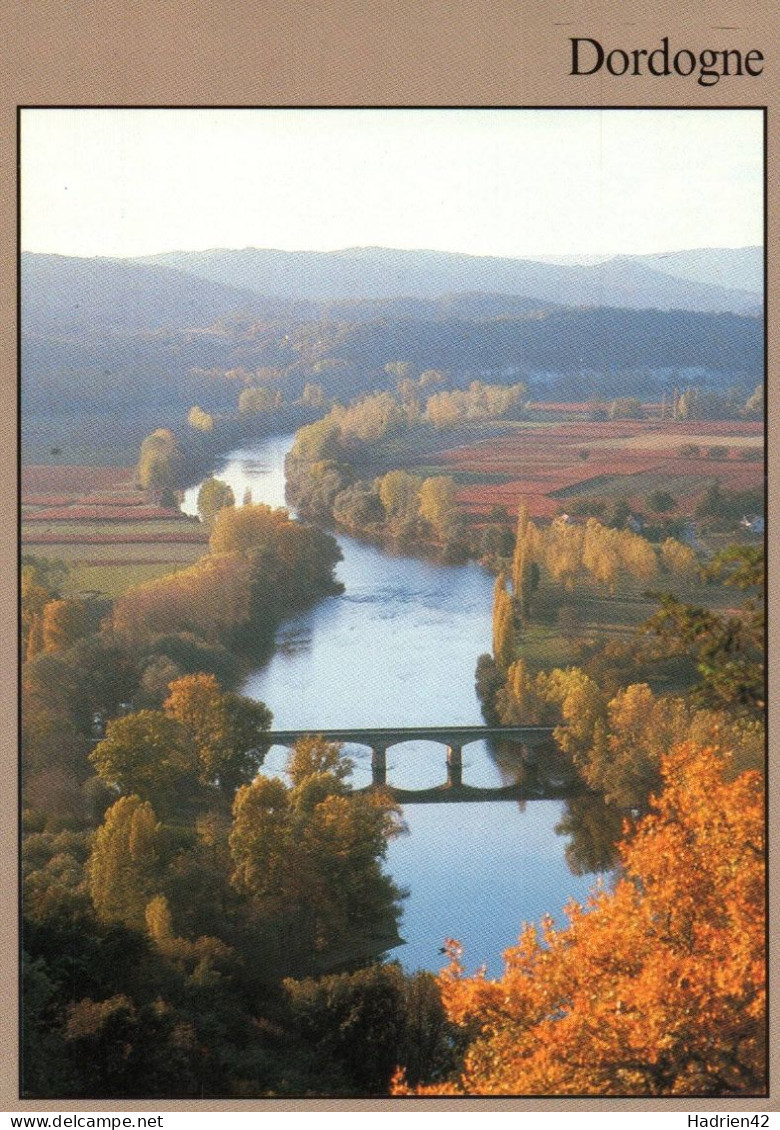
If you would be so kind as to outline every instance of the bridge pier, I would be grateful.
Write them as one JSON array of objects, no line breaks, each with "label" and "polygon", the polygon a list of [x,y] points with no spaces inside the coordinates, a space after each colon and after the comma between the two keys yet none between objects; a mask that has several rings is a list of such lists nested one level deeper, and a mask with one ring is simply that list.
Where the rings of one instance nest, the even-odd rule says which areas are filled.
[{"label": "bridge pier", "polygon": [[454,744],[448,744],[446,757],[447,773],[447,785],[451,787],[462,787],[462,747]]},{"label": "bridge pier", "polygon": [[376,745],[371,747],[372,759],[371,757],[372,779],[372,784],[378,787],[382,787],[386,786],[387,763],[386,758],[386,747]]}]

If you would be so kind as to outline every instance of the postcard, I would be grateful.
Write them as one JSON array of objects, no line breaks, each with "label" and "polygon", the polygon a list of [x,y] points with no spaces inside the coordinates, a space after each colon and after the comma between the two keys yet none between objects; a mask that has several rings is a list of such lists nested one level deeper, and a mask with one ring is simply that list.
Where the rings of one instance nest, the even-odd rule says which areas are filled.
[{"label": "postcard", "polygon": [[[573,1111],[770,1112],[769,1031],[767,645],[768,283],[772,67],[769,13],[743,24],[490,13],[476,38],[475,10],[463,5],[443,32],[430,5],[405,29],[381,12],[351,14],[367,45],[306,79],[296,43],[319,64],[336,28],[303,14],[244,19],[243,59],[254,44],[268,68],[201,88],[163,31],[150,36],[140,97],[138,45],[126,39],[124,84],[101,70],[75,84],[62,67],[71,13],[40,92],[20,77],[13,93],[18,149],[18,485],[8,509],[18,513],[19,714],[17,815],[4,864],[19,859],[19,961],[5,974],[20,1008],[7,1040],[19,1053],[3,1084],[7,1110],[267,1111],[472,1109],[534,1110],[551,1098]],[[444,86],[420,67],[422,44],[435,41],[462,79]],[[177,30],[201,67],[205,50],[190,9]],[[18,36],[37,42],[33,20],[19,16]],[[114,32],[140,25],[142,14],[120,14]]]}]

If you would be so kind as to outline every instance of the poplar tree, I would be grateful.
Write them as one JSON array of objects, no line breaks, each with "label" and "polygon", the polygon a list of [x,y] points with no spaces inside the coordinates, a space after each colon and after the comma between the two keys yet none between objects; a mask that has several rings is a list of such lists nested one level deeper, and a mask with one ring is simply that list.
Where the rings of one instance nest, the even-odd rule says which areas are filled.
[{"label": "poplar tree", "polygon": [[501,668],[506,670],[514,658],[515,640],[513,601],[507,589],[507,581],[506,574],[502,571],[497,578],[494,587],[493,622],[493,652],[496,663]]},{"label": "poplar tree", "polygon": [[150,803],[143,801],[136,795],[122,797],[107,811],[102,826],[97,830],[87,866],[88,888],[98,919],[106,923],[117,922],[142,931],[146,926],[146,907],[154,892],[158,860],[157,846],[160,828],[155,812]]}]

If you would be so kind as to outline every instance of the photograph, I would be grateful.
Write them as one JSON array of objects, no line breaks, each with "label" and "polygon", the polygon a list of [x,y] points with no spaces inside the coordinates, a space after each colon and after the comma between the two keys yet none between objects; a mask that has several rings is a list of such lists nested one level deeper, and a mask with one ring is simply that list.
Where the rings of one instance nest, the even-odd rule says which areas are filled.
[{"label": "photograph", "polygon": [[389,1100],[468,1097],[752,1100],[767,1097],[766,660],[766,112],[763,108],[26,106],[19,109],[20,1099],[24,1101]]}]

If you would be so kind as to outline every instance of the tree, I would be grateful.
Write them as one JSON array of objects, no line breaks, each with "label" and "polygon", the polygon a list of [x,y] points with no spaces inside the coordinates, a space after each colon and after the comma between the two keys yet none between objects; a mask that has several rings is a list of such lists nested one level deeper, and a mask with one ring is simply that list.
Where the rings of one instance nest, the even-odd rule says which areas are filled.
[{"label": "tree", "polygon": [[197,507],[198,513],[203,521],[210,524],[222,508],[235,506],[235,495],[229,484],[215,478],[209,477],[203,481],[199,490],[197,500]]},{"label": "tree", "polygon": [[419,513],[419,494],[422,483],[419,477],[402,470],[395,470],[389,472],[379,480],[379,496],[386,513],[392,519],[414,519]]},{"label": "tree", "polygon": [[721,551],[709,565],[710,580],[721,578],[724,584],[749,593],[741,608],[731,613],[718,613],[705,608],[683,603],[672,594],[660,594],[660,609],[643,625],[644,630],[659,637],[672,653],[692,656],[701,680],[692,693],[696,702],[735,714],[747,714],[762,719],[765,708],[764,669],[765,665],[765,630],[763,600],[764,582],[764,547],[733,546]]},{"label": "tree", "polygon": [[88,633],[89,627],[86,607],[81,601],[70,599],[48,601],[43,609],[41,620],[41,636],[42,650],[46,652],[65,651],[77,641]]},{"label": "tree", "polygon": [[655,513],[662,514],[667,513],[676,507],[676,501],[673,495],[669,492],[660,488],[651,492],[647,498],[647,506]]},{"label": "tree", "polygon": [[565,669],[555,669],[538,677],[536,685],[539,695],[548,702],[558,706],[562,722],[554,732],[556,741],[563,751],[572,757],[578,767],[583,764],[595,744],[603,740],[606,730],[606,705],[605,696],[600,686],[578,666]]},{"label": "tree", "polygon": [[475,691],[479,700],[483,715],[489,723],[495,724],[499,721],[495,707],[495,697],[504,684],[504,679],[502,673],[491,654],[483,653],[478,658],[475,673]]},{"label": "tree", "polygon": [[764,412],[764,384],[760,383],[745,403],[742,413],[747,419],[759,419],[763,418]]},{"label": "tree", "polygon": [[59,588],[52,587],[47,571],[37,559],[23,558],[20,579],[22,646],[25,659],[31,659],[43,650],[42,627],[42,614],[47,603],[59,595]]},{"label": "tree", "polygon": [[242,390],[238,399],[238,410],[242,415],[259,414],[272,411],[275,406],[275,393],[267,387],[250,387]]},{"label": "tree", "polygon": [[353,794],[345,783],[346,770],[339,764],[334,747],[318,738],[293,752],[289,766],[294,775],[291,789],[279,780],[260,776],[236,793],[230,848],[234,866],[232,880],[234,887],[250,899],[254,912],[276,928],[285,942],[289,960],[312,970],[332,962],[373,958],[396,941],[399,891],[381,868],[389,839],[402,829],[399,810],[382,791]]},{"label": "tree", "polygon": [[514,660],[515,642],[514,609],[512,599],[508,591],[506,574],[502,572],[497,576],[494,588],[493,619],[493,654],[497,666],[501,669],[506,670]]},{"label": "tree", "polygon": [[144,439],[142,443],[136,473],[136,480],[142,490],[159,491],[176,487],[176,478],[181,468],[182,456],[175,435],[170,429],[160,428]]},{"label": "tree", "polygon": [[383,525],[386,516],[377,491],[373,485],[359,482],[338,491],[333,500],[333,517],[338,523],[347,527],[364,530]]},{"label": "tree", "polygon": [[290,521],[288,511],[283,508],[273,508],[265,504],[238,507],[222,508],[216,516],[210,539],[210,549],[212,554],[247,553],[256,549],[261,549],[274,542],[283,526]]},{"label": "tree", "polygon": [[258,749],[273,717],[265,705],[239,695],[222,690],[215,676],[206,674],[192,674],[174,680],[169,687],[169,694],[163,705],[164,712],[183,726],[194,746],[197,760],[197,778],[205,786],[217,785],[230,797],[239,785],[248,783],[256,773],[260,758]]},{"label": "tree", "polygon": [[495,701],[502,725],[538,724],[541,722],[544,705],[537,692],[535,680],[531,676],[523,659],[517,659],[508,668],[504,685],[497,695]]},{"label": "tree", "polygon": [[[128,590],[115,601],[112,614],[112,625],[118,637],[134,645],[149,646],[154,637],[193,632],[212,644],[232,643],[238,631],[250,622],[254,571],[248,558],[237,553],[211,553],[204,556],[193,566],[142,584]],[[222,516],[234,513],[233,507],[220,511],[215,522],[215,530]],[[249,508],[243,507],[235,513],[244,513]]]},{"label": "tree", "polygon": [[358,971],[299,981],[286,980],[284,984],[296,1032],[307,1046],[309,1059],[315,1061],[327,1081],[329,1094],[386,1095],[402,1046],[405,1027],[405,999],[403,977],[398,967],[380,965]]},{"label": "tree", "polygon": [[135,795],[121,797],[106,813],[104,821],[96,833],[87,866],[88,887],[97,918],[103,922],[118,922],[135,929],[144,930],[146,907],[154,892],[159,876],[159,850],[160,826],[152,806]]},{"label": "tree", "polygon": [[196,405],[190,409],[188,416],[188,423],[193,429],[208,433],[212,432],[214,427],[214,416]]},{"label": "tree", "polygon": [[595,734],[593,747],[579,759],[580,770],[587,784],[602,793],[606,802],[622,809],[646,810],[650,796],[660,788],[660,766],[663,753],[686,738],[690,722],[690,713],[683,701],[670,696],[656,697],[646,683],[622,687],[607,705],[606,733]]},{"label": "tree", "polygon": [[337,459],[340,453],[340,417],[345,411],[341,407],[340,414],[335,409],[320,420],[297,430],[289,458],[291,462],[311,463],[320,461]]},{"label": "tree", "polygon": [[698,574],[699,570],[697,557],[693,549],[671,537],[666,539],[661,546],[661,559],[664,566],[676,577],[684,581],[693,581]]},{"label": "tree", "polygon": [[442,539],[446,538],[453,525],[453,517],[457,515],[455,500],[455,483],[451,476],[434,476],[424,480],[419,490],[419,515],[432,526],[437,536]]},{"label": "tree", "polygon": [[644,417],[644,411],[640,400],[633,397],[621,397],[612,401],[609,410],[609,419],[639,419]]},{"label": "tree", "polygon": [[162,999],[139,1005],[123,993],[102,1000],[82,999],[68,1007],[64,1035],[71,1060],[72,1078],[77,1080],[75,1094],[118,1099],[130,1097],[143,1098],[151,1094],[166,1097],[176,1094],[194,1094],[196,1089],[191,1067],[195,1052],[192,1025],[186,1022]]},{"label": "tree", "polygon": [[197,773],[195,752],[187,730],[177,719],[159,711],[145,710],[109,721],[105,737],[95,748],[89,758],[102,780],[123,792],[137,794],[170,811],[181,799],[181,791],[191,795]]},{"label": "tree", "polygon": [[[448,1016],[463,1028],[469,1042],[462,1071],[452,1083],[419,1091],[426,1094],[748,1096],[766,1094],[765,1040],[764,809],[761,776],[753,771],[727,781],[728,757],[715,750],[684,744],[665,756],[662,766],[663,791],[649,814],[620,848],[623,872],[613,891],[596,890],[585,908],[573,903],[567,909],[568,925],[558,930],[550,918],[524,929],[518,945],[505,953],[505,974],[497,981],[465,976],[457,943],[449,943],[450,964],[440,980]],[[410,1093],[400,1080],[395,1093]]]}]

